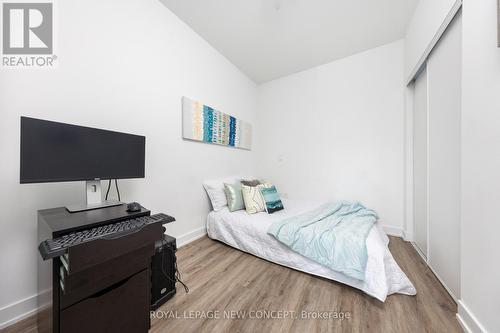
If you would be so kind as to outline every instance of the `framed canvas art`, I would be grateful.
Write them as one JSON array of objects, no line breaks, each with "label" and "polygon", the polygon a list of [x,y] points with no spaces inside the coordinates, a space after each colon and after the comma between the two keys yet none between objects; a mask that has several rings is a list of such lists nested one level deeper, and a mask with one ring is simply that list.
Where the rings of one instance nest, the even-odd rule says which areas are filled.
[{"label": "framed canvas art", "polygon": [[183,139],[192,140],[250,150],[252,141],[252,128],[250,124],[213,108],[202,103],[183,96],[182,103]]}]

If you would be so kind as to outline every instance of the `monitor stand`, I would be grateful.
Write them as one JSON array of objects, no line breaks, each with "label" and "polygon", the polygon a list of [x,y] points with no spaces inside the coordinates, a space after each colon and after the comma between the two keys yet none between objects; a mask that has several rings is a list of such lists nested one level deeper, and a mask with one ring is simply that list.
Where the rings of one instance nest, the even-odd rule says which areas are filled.
[{"label": "monitor stand", "polygon": [[86,181],[86,204],[76,204],[67,206],[66,209],[71,213],[73,213],[108,207],[122,205],[123,203],[119,201],[113,200],[109,200],[103,201],[101,191],[101,180],[93,180],[91,181]]}]

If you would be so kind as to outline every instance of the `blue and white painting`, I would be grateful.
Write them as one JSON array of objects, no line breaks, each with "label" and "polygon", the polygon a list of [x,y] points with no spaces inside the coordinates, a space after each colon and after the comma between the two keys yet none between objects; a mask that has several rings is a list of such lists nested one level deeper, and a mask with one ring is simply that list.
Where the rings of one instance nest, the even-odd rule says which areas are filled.
[{"label": "blue and white painting", "polygon": [[252,139],[252,128],[250,124],[234,117],[212,108],[197,101],[192,100],[184,96],[182,99],[183,123],[183,138],[186,139],[221,145],[223,145],[250,150]]}]

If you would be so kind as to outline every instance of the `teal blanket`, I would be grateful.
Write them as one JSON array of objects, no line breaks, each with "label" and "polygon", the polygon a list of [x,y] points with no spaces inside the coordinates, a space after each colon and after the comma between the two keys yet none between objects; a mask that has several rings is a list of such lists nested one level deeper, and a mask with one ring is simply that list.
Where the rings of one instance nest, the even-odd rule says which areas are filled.
[{"label": "teal blanket", "polygon": [[269,228],[267,232],[281,242],[300,254],[333,270],[343,273],[348,276],[361,280],[365,280],[365,271],[368,258],[366,244],[366,239],[371,229],[378,218],[377,214],[372,210],[366,208],[359,203],[338,202],[325,204],[309,212],[280,221],[274,222]]}]

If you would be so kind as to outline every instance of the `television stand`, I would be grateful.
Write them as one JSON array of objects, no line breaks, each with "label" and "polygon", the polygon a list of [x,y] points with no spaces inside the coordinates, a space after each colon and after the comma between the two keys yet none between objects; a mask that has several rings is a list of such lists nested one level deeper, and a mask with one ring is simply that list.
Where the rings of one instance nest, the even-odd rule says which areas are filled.
[{"label": "television stand", "polygon": [[70,213],[74,213],[91,210],[109,207],[123,205],[123,203],[119,201],[115,200],[109,200],[103,201],[102,198],[101,183],[100,179],[96,180],[92,180],[86,181],[86,204],[74,204],[65,207]]}]

